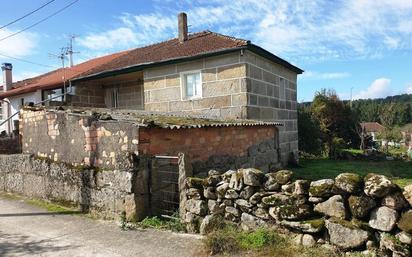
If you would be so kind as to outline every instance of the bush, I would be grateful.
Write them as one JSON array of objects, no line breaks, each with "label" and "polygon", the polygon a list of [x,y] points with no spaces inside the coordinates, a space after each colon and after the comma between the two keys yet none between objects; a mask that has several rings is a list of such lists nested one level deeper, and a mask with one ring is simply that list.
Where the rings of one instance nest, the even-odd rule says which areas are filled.
[{"label": "bush", "polygon": [[262,228],[252,232],[246,232],[239,229],[233,225],[226,223],[224,228],[209,233],[205,240],[205,244],[207,249],[212,255],[217,254],[227,254],[234,255],[239,252],[244,251],[248,251],[248,256],[271,256],[294,257],[303,257],[305,256],[318,257],[331,256],[329,257],[340,256],[340,254],[331,250],[327,250],[314,247],[315,248],[309,248],[297,245],[291,240],[290,236],[277,233],[275,230],[265,229]]},{"label": "bush", "polygon": [[177,212],[173,214],[171,219],[167,219],[155,216],[153,217],[147,217],[143,220],[142,221],[137,223],[137,227],[138,226],[142,228],[152,228],[156,229],[169,230],[177,232],[181,232],[185,231],[185,226],[180,221],[178,212]]}]

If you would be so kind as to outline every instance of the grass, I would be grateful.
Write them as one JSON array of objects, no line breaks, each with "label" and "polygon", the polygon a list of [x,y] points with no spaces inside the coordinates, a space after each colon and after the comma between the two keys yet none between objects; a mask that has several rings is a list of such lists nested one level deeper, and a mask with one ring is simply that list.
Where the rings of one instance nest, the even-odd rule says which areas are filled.
[{"label": "grass", "polygon": [[369,173],[376,173],[388,176],[395,183],[402,187],[412,183],[412,162],[402,161],[362,161],[358,160],[354,161],[321,159],[300,159],[300,167],[292,167],[291,169],[297,178],[312,180],[316,180],[326,178],[334,178],[341,173],[346,172],[352,172],[363,176]]},{"label": "grass", "polygon": [[337,252],[317,247],[313,247],[311,248],[298,245],[292,240],[290,236],[278,233],[274,230],[266,229],[262,228],[252,232],[245,232],[232,225],[227,225],[223,228],[212,232],[205,238],[205,244],[207,249],[211,254],[232,255],[237,253],[243,256],[242,253],[246,256],[271,256],[294,257],[321,257],[328,256],[333,257],[342,256]]},{"label": "grass", "polygon": [[21,201],[30,205],[45,209],[49,212],[65,212],[75,214],[81,213],[79,211],[73,208],[64,206],[54,203],[49,202],[44,200],[28,198],[17,194],[1,192],[0,197],[3,198],[13,200]]},{"label": "grass", "polygon": [[181,232],[185,231],[185,226],[181,222],[179,218],[178,217],[178,212],[174,213],[176,214],[173,214],[171,219],[164,219],[156,216],[154,217],[147,217],[141,221],[136,223],[137,226],[143,228],[149,228],[165,230],[170,230],[176,232]]}]

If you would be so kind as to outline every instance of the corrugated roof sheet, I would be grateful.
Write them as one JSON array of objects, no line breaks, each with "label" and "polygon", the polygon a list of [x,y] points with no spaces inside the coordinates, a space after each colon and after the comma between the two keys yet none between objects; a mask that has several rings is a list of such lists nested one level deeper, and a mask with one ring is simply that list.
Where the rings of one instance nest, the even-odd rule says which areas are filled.
[{"label": "corrugated roof sheet", "polygon": [[121,121],[128,121],[144,127],[152,127],[174,129],[188,129],[192,128],[215,127],[246,126],[283,126],[283,124],[278,122],[251,120],[229,119],[217,119],[199,116],[179,114],[169,114],[157,112],[122,110],[114,110],[102,108],[67,108],[66,110],[58,109],[51,107],[25,107],[26,110],[41,110],[45,109],[51,112],[65,112],[71,115],[88,116],[92,116],[99,120],[104,121],[118,120]]}]

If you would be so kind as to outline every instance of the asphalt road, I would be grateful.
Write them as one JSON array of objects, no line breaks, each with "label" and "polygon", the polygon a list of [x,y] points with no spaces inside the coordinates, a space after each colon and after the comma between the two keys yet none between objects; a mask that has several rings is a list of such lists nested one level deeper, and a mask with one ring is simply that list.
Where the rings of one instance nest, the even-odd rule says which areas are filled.
[{"label": "asphalt road", "polygon": [[63,213],[50,213],[43,209],[29,205],[21,201],[0,198],[0,256],[66,256],[132,256],[147,257],[151,256],[162,257],[182,257],[201,256],[201,240],[198,236],[154,230],[141,230],[123,231],[113,222],[94,220],[77,215],[71,215]]}]

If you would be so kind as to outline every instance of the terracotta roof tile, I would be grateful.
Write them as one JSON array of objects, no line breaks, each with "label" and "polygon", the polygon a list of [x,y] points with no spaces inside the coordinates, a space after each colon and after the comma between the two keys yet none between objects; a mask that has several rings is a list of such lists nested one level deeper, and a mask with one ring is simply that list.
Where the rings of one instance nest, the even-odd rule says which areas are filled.
[{"label": "terracotta roof tile", "polygon": [[361,127],[367,132],[379,132],[385,129],[386,128],[382,125],[376,122],[363,122],[359,124],[361,125]]},{"label": "terracotta roof tile", "polygon": [[[11,96],[35,91],[39,89],[49,89],[61,86],[63,82],[63,76],[68,80],[72,80],[104,73],[142,65],[150,64],[199,56],[207,54],[242,48],[251,45],[249,41],[232,37],[209,31],[204,31],[198,33],[190,34],[187,41],[181,44],[177,38],[154,44],[121,52],[93,59],[66,69],[58,69],[36,77],[13,83],[12,89],[7,92],[0,93],[0,99]],[[300,72],[300,69],[277,57],[262,49],[260,49],[285,65]]]},{"label": "terracotta roof tile", "polygon": [[0,93],[0,98],[3,98],[11,96],[35,91],[39,89],[47,89],[54,88],[58,87],[62,85],[64,80],[68,81],[80,75],[85,73],[94,68],[96,68],[120,56],[128,53],[128,50],[123,52],[117,53],[96,58],[90,60],[79,64],[72,67],[64,68],[66,69],[61,68],[35,77],[13,83],[12,89],[6,92]]},{"label": "terracotta roof tile", "polygon": [[151,45],[130,50],[127,55],[124,55],[109,62],[103,65],[90,70],[82,75],[85,76],[102,72],[114,70],[127,67],[159,62],[163,61],[195,56],[202,54],[210,53],[227,49],[233,49],[248,45],[248,41],[224,35],[209,31],[204,31],[198,33],[190,34],[187,41],[181,44],[177,38],[176,38]]}]

